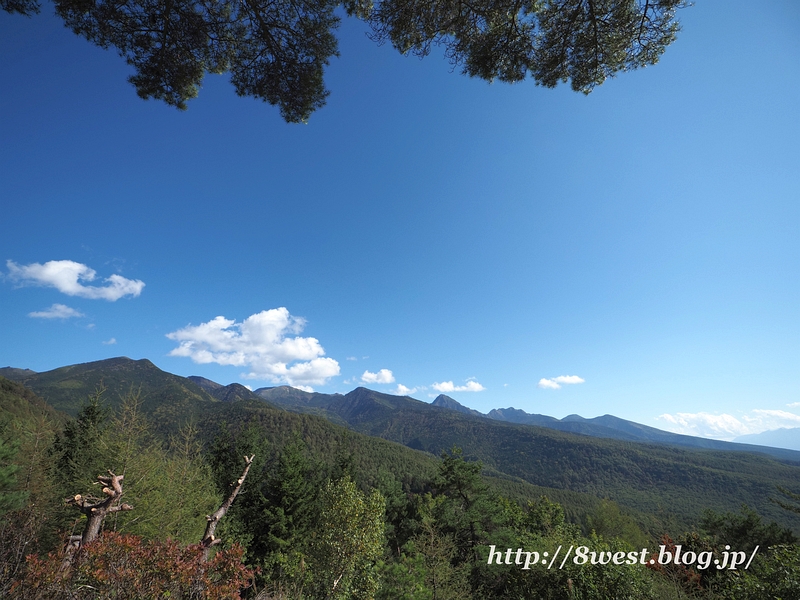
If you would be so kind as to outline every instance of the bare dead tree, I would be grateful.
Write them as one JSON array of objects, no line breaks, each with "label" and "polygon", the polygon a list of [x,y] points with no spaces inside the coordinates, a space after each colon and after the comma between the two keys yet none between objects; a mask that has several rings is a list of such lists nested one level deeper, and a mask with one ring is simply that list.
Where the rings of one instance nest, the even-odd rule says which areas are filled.
[{"label": "bare dead tree", "polygon": [[88,518],[81,536],[70,536],[63,563],[65,567],[70,565],[74,553],[81,547],[97,538],[99,534],[104,520],[107,515],[114,512],[133,510],[132,506],[126,503],[118,503],[123,494],[122,485],[123,475],[115,475],[110,469],[107,476],[98,474],[96,485],[101,485],[104,498],[98,498],[90,496],[83,496],[79,494],[65,500],[65,503],[75,506]]},{"label": "bare dead tree", "polygon": [[221,539],[215,538],[214,533],[219,522],[225,515],[234,501],[242,486],[248,473],[255,456],[254,454],[249,457],[245,456],[244,459],[246,463],[245,469],[239,479],[235,482],[235,486],[228,498],[222,504],[212,515],[207,516],[207,526],[201,542],[203,550],[203,560],[207,562],[211,547],[220,543]]}]

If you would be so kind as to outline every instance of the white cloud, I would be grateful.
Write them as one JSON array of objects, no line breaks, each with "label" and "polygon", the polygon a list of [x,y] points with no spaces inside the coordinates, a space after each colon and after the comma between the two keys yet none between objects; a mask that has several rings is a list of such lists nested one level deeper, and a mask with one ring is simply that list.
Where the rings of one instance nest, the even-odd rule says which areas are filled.
[{"label": "white cloud", "polygon": [[346,356],[346,360],[351,361],[356,361],[358,360],[357,357],[352,356],[348,356],[347,358]]},{"label": "white cloud", "polygon": [[698,413],[690,413],[662,414],[656,418],[666,422],[668,430],[677,433],[720,439],[731,439],[739,435],[750,433],[747,427],[732,415],[724,414],[715,415],[709,413],[702,412]]},{"label": "white cloud", "polygon": [[285,307],[263,311],[248,317],[241,323],[219,316],[208,322],[195,326],[188,326],[168,334],[168,338],[179,342],[179,346],[171,351],[169,355],[188,357],[199,364],[212,363],[250,368],[250,372],[242,376],[249,378],[266,380],[276,383],[284,383],[308,391],[314,391],[311,386],[324,384],[332,377],[339,375],[340,371],[338,361],[324,356],[325,351],[316,338],[288,335],[301,333],[306,323],[305,319],[292,316]]},{"label": "white cloud", "polygon": [[361,381],[365,383],[375,383],[384,384],[393,383],[395,379],[391,370],[386,369],[382,369],[376,373],[373,373],[366,370],[361,377]]},{"label": "white cloud", "polygon": [[397,389],[392,393],[399,396],[407,396],[416,392],[418,388],[409,388],[402,384],[398,384]]},{"label": "white cloud", "polygon": [[585,381],[584,379],[578,376],[573,375],[571,376],[559,376],[553,379],[556,382],[562,384],[569,384],[567,385],[584,383]]},{"label": "white cloud", "polygon": [[486,388],[473,379],[469,379],[464,386],[456,386],[452,381],[448,381],[439,383],[437,382],[432,384],[433,388],[441,393],[458,392],[477,392],[484,391]]},{"label": "white cloud", "polygon": [[108,340],[103,342],[101,342],[105,345],[113,345],[117,344],[117,340],[113,337]]},{"label": "white cloud", "polygon": [[800,407],[800,402],[792,402],[794,403],[789,403],[785,406],[795,408],[797,407]]},{"label": "white cloud", "polygon": [[105,279],[106,285],[102,286],[88,286],[83,283],[94,281],[97,277],[96,272],[86,265],[69,260],[49,261],[44,264],[34,263],[27,265],[19,265],[7,259],[7,266],[9,270],[9,278],[21,285],[35,285],[55,288],[66,295],[94,299],[104,299],[110,301],[115,301],[125,296],[139,296],[145,284],[139,280],[131,280],[115,274]]},{"label": "white cloud", "polygon": [[759,426],[768,425],[767,429],[772,429],[782,427],[796,427],[800,426],[800,415],[781,410],[755,409],[752,412],[754,416],[750,417],[745,416],[744,418],[749,424]]},{"label": "white cloud", "polygon": [[569,376],[560,376],[548,379],[542,378],[538,383],[538,387],[544,389],[560,389],[562,384],[569,385],[584,383],[584,379],[578,376],[573,375]]},{"label": "white cloud", "polygon": [[51,319],[64,319],[84,316],[83,313],[65,305],[56,303],[49,308],[42,311],[36,311],[28,314],[29,317]]},{"label": "white cloud", "polygon": [[673,432],[678,433],[723,440],[731,440],[741,435],[752,434],[784,427],[800,427],[800,415],[781,410],[754,409],[738,418],[729,414],[713,414],[704,412],[688,413],[662,414],[656,418],[667,423],[666,429]]},{"label": "white cloud", "polygon": [[553,380],[549,379],[542,378],[538,383],[538,388],[549,389],[559,389],[562,387]]}]

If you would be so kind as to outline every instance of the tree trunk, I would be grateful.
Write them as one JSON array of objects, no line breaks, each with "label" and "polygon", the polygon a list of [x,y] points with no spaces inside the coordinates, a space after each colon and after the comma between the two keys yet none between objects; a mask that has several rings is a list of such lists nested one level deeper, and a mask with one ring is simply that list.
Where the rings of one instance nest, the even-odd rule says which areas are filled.
[{"label": "tree trunk", "polygon": [[97,538],[100,532],[104,518],[110,513],[132,510],[132,506],[125,503],[117,504],[123,494],[122,485],[123,475],[116,475],[109,470],[108,476],[98,475],[96,483],[103,486],[102,491],[106,498],[83,497],[79,494],[65,500],[66,503],[76,506],[81,512],[87,516],[87,523],[81,536],[71,536],[68,542],[62,567],[67,567],[71,564],[74,553],[81,547]]}]

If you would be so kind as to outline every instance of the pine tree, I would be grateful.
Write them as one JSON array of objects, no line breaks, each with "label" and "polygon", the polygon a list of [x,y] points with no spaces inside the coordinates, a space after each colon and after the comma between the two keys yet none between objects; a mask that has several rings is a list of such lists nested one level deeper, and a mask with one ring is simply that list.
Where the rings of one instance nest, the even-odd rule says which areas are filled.
[{"label": "pine tree", "polygon": [[487,541],[487,534],[498,527],[497,518],[502,512],[496,498],[481,478],[482,463],[478,462],[468,462],[464,460],[462,450],[455,447],[448,453],[443,453],[438,475],[433,483],[438,495],[446,496],[446,501],[442,502],[436,507],[435,514],[437,525],[442,532],[451,535],[457,547],[459,560],[476,564],[481,561],[477,547]]},{"label": "pine tree", "polygon": [[27,495],[25,491],[20,491],[17,487],[17,474],[19,467],[15,462],[18,450],[17,445],[4,441],[0,436],[0,516],[10,511],[16,510],[20,508],[24,505]]}]

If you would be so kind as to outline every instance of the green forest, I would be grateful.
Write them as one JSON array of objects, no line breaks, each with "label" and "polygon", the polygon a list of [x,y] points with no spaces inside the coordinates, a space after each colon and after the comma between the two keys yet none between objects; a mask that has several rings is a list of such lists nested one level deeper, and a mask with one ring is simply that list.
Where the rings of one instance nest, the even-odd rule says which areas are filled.
[{"label": "green forest", "polygon": [[[319,415],[291,412],[242,391],[223,401],[192,381],[160,371],[148,361],[114,359],[37,374],[4,368],[0,389],[0,598],[101,598],[420,599],[779,599],[800,598],[800,547],[797,539],[800,498],[795,487],[800,466],[746,453],[706,452],[590,438],[520,425],[490,425],[443,410],[357,411],[353,403],[338,424]],[[360,413],[360,427],[349,421]]]}]

